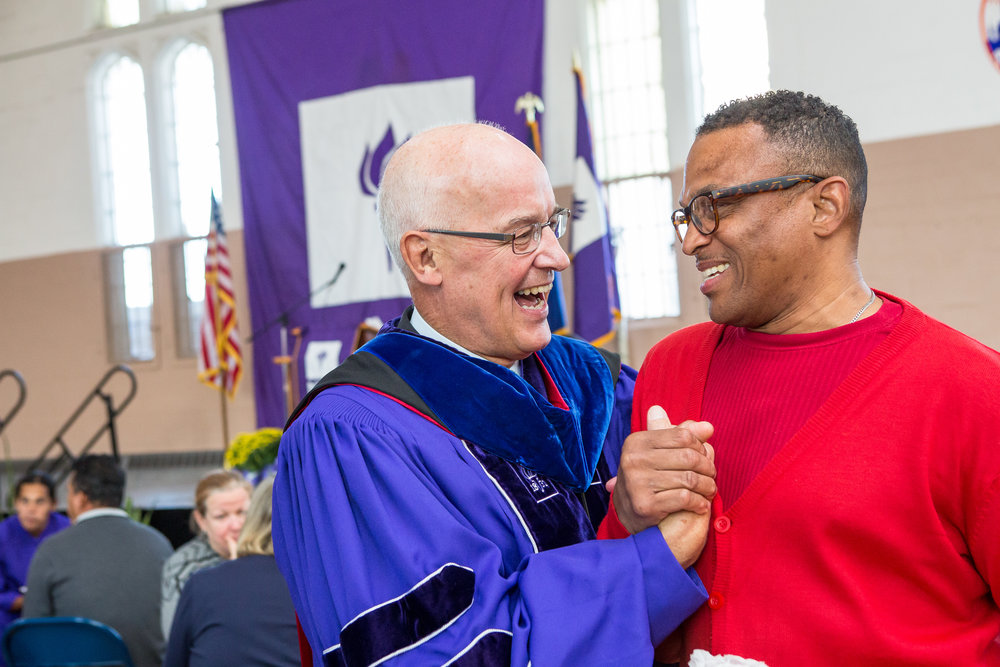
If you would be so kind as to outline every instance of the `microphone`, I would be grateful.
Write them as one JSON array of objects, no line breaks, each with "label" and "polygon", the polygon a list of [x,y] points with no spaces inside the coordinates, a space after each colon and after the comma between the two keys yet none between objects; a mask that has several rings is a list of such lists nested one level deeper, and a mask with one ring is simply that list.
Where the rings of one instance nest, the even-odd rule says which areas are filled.
[{"label": "microphone", "polygon": [[259,328],[251,334],[247,340],[248,343],[253,342],[254,339],[269,329],[275,324],[280,322],[286,325],[291,314],[299,307],[309,301],[316,294],[334,285],[346,268],[346,262],[341,261],[333,277],[325,283],[307,294],[300,301],[295,302],[279,315]]},{"label": "microphone", "polygon": [[328,283],[324,285],[321,289],[324,289],[333,285],[339,278],[342,273],[346,267],[346,262],[342,261],[334,275]]}]

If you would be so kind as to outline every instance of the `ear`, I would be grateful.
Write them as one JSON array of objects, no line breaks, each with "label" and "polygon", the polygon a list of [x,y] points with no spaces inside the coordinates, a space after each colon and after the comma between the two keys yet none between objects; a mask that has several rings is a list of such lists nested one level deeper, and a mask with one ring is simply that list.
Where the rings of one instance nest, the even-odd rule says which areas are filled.
[{"label": "ear", "polygon": [[404,234],[400,242],[400,248],[403,259],[414,278],[419,282],[426,285],[439,285],[441,281],[441,275],[438,264],[437,248],[430,242],[426,233],[412,230]]},{"label": "ear", "polygon": [[202,515],[197,509],[192,509],[192,515],[197,526],[198,526],[202,533],[207,533],[207,523],[205,519]]},{"label": "ear", "polygon": [[850,189],[845,179],[841,177],[831,177],[815,185],[813,189],[811,201],[813,206],[812,228],[816,235],[822,237],[828,237],[844,226],[848,215],[850,203]]}]

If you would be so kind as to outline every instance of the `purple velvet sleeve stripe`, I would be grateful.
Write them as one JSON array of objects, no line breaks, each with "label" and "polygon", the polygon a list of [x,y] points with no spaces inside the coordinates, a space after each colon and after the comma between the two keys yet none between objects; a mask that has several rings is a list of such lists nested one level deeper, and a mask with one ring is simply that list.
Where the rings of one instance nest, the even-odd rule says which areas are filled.
[{"label": "purple velvet sleeve stripe", "polygon": [[349,622],[341,631],[341,645],[347,665],[372,665],[415,647],[446,628],[472,606],[475,589],[475,574],[471,569],[449,563],[400,597],[366,611]]},{"label": "purple velvet sleeve stripe", "polygon": [[[474,642],[445,664],[448,667],[509,667],[511,663],[512,634],[507,630],[493,629],[484,632],[477,637]],[[338,645],[327,651],[323,656],[323,667],[349,667],[343,656],[342,646]]]},{"label": "purple velvet sleeve stripe", "polygon": [[447,663],[447,667],[509,667],[511,660],[512,634],[504,630],[494,629],[485,632],[478,636],[476,641]]},{"label": "purple velvet sleeve stripe", "polygon": [[707,600],[708,596],[705,588],[693,567],[685,571],[670,552],[658,528],[654,526],[633,536],[643,571],[650,624],[650,635],[655,646],[663,640]]},{"label": "purple velvet sleeve stripe", "polygon": [[340,644],[327,650],[323,655],[322,660],[323,667],[346,667],[347,664],[344,659]]}]

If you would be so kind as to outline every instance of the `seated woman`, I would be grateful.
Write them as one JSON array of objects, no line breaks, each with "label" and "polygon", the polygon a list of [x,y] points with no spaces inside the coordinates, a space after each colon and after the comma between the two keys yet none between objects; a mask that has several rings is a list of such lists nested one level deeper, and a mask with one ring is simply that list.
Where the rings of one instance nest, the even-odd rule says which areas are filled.
[{"label": "seated woman", "polygon": [[195,491],[194,508],[191,515],[192,530],[197,536],[178,548],[165,562],[162,573],[161,624],[164,638],[169,636],[171,622],[183,587],[194,572],[234,558],[237,539],[244,524],[252,490],[250,483],[237,471],[219,469],[206,474],[199,482]]},{"label": "seated woman", "polygon": [[216,667],[230,665],[267,665],[275,667],[296,667],[300,666],[295,612],[288,589],[274,559],[271,532],[271,499],[273,476],[261,482],[253,494],[247,518],[237,546],[237,559],[196,573],[190,579],[182,592],[169,638],[164,667]]},{"label": "seated woman", "polygon": [[29,471],[19,478],[15,485],[14,502],[16,514],[0,522],[0,635],[11,622],[20,617],[29,563],[37,548],[43,540],[69,526],[71,521],[65,516],[56,512],[56,494],[54,480],[47,474],[40,471]]}]

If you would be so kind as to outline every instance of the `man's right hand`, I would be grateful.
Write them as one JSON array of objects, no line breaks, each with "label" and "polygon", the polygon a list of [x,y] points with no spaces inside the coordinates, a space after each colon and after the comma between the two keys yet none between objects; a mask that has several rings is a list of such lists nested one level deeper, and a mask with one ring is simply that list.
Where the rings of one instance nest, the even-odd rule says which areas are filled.
[{"label": "man's right hand", "polygon": [[[711,511],[699,513],[688,510],[679,510],[669,514],[659,522],[658,526],[667,544],[680,565],[685,569],[693,565],[701,553],[706,543],[711,517]],[[657,405],[653,405],[647,413],[647,431],[662,431],[673,427],[665,410]],[[688,422],[688,427],[682,426],[677,428],[686,428],[694,426],[698,433],[692,432],[705,447],[707,459],[714,464],[714,452],[707,440],[712,435],[712,426],[704,422]]]},{"label": "man's right hand", "polygon": [[647,413],[647,430],[632,433],[624,442],[617,477],[607,484],[609,491],[613,489],[613,501],[619,521],[632,535],[659,523],[670,515],[680,511],[686,511],[708,517],[711,510],[711,501],[716,495],[714,453],[708,441],[714,430],[711,423],[688,421],[673,427],[661,406],[652,406]]}]

